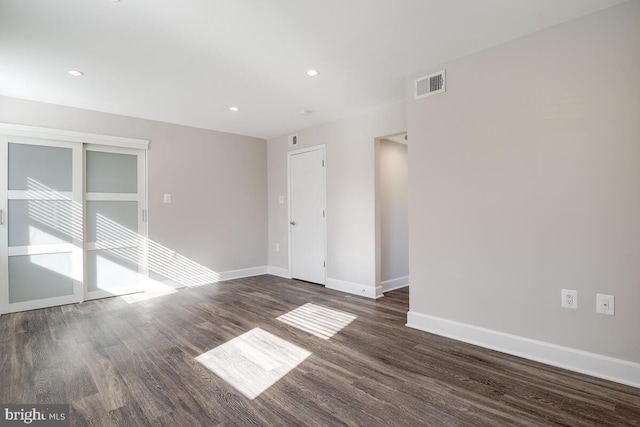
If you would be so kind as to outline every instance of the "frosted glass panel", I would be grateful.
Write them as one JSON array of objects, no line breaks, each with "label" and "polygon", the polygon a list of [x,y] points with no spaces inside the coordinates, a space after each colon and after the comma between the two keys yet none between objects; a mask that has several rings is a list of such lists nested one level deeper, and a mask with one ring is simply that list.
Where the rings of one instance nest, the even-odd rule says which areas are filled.
[{"label": "frosted glass panel", "polygon": [[92,242],[100,242],[118,240],[129,240],[137,238],[138,218],[137,202],[109,201],[87,201],[87,241]]},{"label": "frosted glass panel", "polygon": [[13,303],[29,301],[47,298],[73,295],[72,262],[71,253],[58,253],[54,254],[9,257],[8,263],[9,275],[9,302]]},{"label": "frosted glass panel", "polygon": [[[10,220],[8,224],[9,247],[36,245],[58,244],[71,243],[74,235],[80,240],[82,235],[82,229],[72,229],[72,201],[39,200],[8,200],[8,216]],[[75,215],[81,216],[80,207]]]},{"label": "frosted glass panel", "polygon": [[137,193],[137,156],[133,155],[108,153],[93,151],[87,151],[86,158],[86,174],[87,192],[114,193]]},{"label": "frosted glass panel", "polygon": [[137,262],[139,255],[137,247],[117,249],[89,251],[87,256],[88,288],[89,291],[105,290],[107,291],[125,287],[136,286],[139,279]]},{"label": "frosted glass panel", "polygon": [[72,152],[71,148],[65,148],[9,143],[8,148],[8,158],[9,170],[8,174],[9,184],[9,190],[66,191],[72,191]]}]

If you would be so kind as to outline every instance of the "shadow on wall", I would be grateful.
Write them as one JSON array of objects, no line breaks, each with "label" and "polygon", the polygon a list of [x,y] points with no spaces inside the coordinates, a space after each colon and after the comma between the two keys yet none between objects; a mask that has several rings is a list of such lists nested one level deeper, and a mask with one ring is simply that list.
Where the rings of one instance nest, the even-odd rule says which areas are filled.
[{"label": "shadow on wall", "polygon": [[[118,295],[117,288],[121,288],[125,285],[135,283],[144,291],[170,293],[177,286],[193,287],[220,281],[220,274],[166,247],[135,232],[132,228],[137,227],[137,204],[133,202],[123,202],[132,204],[133,209],[124,213],[129,215],[127,220],[110,218],[108,214],[98,208],[87,210],[87,238],[92,241],[88,246],[87,265],[89,272],[89,291],[102,290]],[[74,242],[83,242],[83,206],[71,199],[65,194],[54,190],[29,177],[28,182],[28,200],[21,206],[14,204],[13,208],[24,210],[22,218],[27,218],[26,241],[20,244],[26,246],[36,241],[40,244],[70,246]],[[173,286],[150,279],[139,273],[139,270],[147,270],[173,282]],[[60,267],[47,266],[39,260],[32,261],[59,274]]]}]

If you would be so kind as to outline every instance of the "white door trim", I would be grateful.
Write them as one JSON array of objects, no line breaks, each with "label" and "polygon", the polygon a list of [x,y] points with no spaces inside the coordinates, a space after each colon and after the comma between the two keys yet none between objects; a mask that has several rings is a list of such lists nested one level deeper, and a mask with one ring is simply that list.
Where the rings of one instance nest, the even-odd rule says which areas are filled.
[{"label": "white door trim", "polygon": [[[71,199],[84,207],[84,150],[98,147],[107,152],[142,152],[138,157],[139,198],[144,208],[144,213],[139,218],[139,230],[143,231],[144,236],[148,238],[148,156],[149,140],[113,136],[16,124],[0,123],[0,151],[6,153],[9,139],[14,138],[23,144],[39,145],[49,140],[49,145],[73,149],[73,192],[9,192],[8,187],[8,159],[5,155],[0,163],[0,225],[0,229],[5,228],[0,234],[0,314],[71,303],[80,302],[87,299],[86,279],[84,270],[86,265],[86,243],[73,241],[75,246],[73,251],[74,265],[74,296],[37,300],[30,302],[9,304],[8,297],[8,235],[6,231],[8,216],[8,198],[41,199]],[[109,195],[95,194],[97,200],[108,199]],[[144,275],[148,274],[146,265],[139,271]],[[86,235],[86,224],[83,220],[83,236]]]},{"label": "white door trim", "polygon": [[77,142],[91,144],[95,144],[119,147],[143,149],[148,150],[149,140],[111,136],[89,133],[66,130],[47,128],[16,124],[0,123],[0,134],[10,136],[16,136],[38,138],[68,142]]},{"label": "white door trim", "polygon": [[287,224],[288,246],[288,263],[289,275],[292,271],[292,245],[291,226],[290,224],[291,218],[291,160],[292,156],[314,151],[322,151],[325,164],[323,170],[324,191],[323,198],[323,208],[325,213],[324,222],[324,256],[325,260],[324,277],[324,285],[326,286],[328,274],[327,251],[327,216],[328,214],[326,206],[326,169],[327,165],[326,156],[326,145],[324,144],[304,148],[290,151],[287,152]]},{"label": "white door trim", "polygon": [[8,312],[8,306],[9,302],[8,293],[8,227],[7,222],[8,200],[8,154],[8,140],[3,134],[0,138],[0,153],[4,153],[0,158],[2,160],[0,164],[0,315]]}]

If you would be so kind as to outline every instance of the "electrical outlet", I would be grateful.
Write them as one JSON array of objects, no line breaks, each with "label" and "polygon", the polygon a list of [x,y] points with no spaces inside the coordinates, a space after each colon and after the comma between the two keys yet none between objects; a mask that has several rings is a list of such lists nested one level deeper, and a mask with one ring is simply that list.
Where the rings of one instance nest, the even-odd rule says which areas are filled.
[{"label": "electrical outlet", "polygon": [[578,298],[577,291],[575,290],[562,289],[561,294],[561,306],[565,308],[578,309]]},{"label": "electrical outlet", "polygon": [[614,315],[615,312],[614,296],[610,295],[598,294],[596,296],[596,312],[601,314]]},{"label": "electrical outlet", "polygon": [[279,252],[280,248],[280,247],[279,243],[275,243],[275,251],[278,252]]}]

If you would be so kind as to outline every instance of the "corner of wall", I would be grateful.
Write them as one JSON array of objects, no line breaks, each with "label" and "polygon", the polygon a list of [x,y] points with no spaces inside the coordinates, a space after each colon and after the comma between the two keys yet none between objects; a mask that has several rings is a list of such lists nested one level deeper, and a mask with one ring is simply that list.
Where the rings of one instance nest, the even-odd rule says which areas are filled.
[{"label": "corner of wall", "polygon": [[268,274],[288,279],[291,279],[291,274],[289,269],[273,266],[269,265],[267,268],[267,274]]}]

